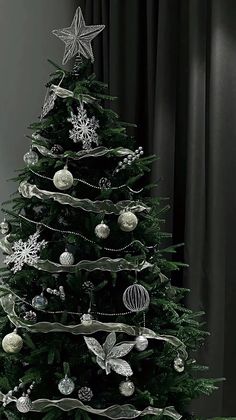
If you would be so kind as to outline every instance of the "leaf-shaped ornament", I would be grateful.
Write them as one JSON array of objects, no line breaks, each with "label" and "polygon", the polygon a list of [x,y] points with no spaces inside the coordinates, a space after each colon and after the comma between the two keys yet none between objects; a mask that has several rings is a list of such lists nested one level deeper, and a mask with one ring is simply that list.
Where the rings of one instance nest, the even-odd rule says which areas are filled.
[{"label": "leaf-shaped ornament", "polygon": [[106,367],[104,359],[102,359],[99,357],[97,357],[96,360],[97,364],[103,369],[106,369]]},{"label": "leaf-shaped ornament", "polygon": [[108,358],[107,363],[110,367],[113,370],[118,374],[123,376],[128,377],[133,375],[133,371],[132,371],[131,367],[128,362],[122,359],[109,359]]},{"label": "leaf-shaped ornament", "polygon": [[111,332],[107,337],[103,345],[103,348],[106,355],[110,354],[109,353],[112,349],[116,343],[116,334],[115,332]]},{"label": "leaf-shaped ornament", "polygon": [[90,350],[99,358],[104,360],[105,358],[105,353],[102,347],[98,341],[94,338],[92,337],[84,337],[84,339],[89,350]]},{"label": "leaf-shaped ornament", "polygon": [[109,359],[112,358],[119,358],[125,356],[131,351],[135,344],[135,342],[123,342],[113,347],[107,356]]}]

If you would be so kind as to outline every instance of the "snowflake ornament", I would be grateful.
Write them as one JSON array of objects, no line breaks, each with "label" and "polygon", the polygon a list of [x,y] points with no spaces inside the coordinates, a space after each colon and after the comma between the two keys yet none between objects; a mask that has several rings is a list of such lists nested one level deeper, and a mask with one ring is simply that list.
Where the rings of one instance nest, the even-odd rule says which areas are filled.
[{"label": "snowflake ornament", "polygon": [[99,366],[106,371],[106,374],[110,374],[112,369],[114,371],[118,374],[127,377],[132,376],[133,372],[128,362],[120,358],[127,355],[133,348],[136,342],[123,342],[116,345],[116,336],[115,332],[111,332],[107,337],[103,345],[100,344],[95,338],[91,337],[83,337],[89,350],[93,352],[96,356],[96,360]]},{"label": "snowflake ornament", "polygon": [[33,265],[37,262],[40,258],[38,254],[42,248],[46,246],[47,242],[44,240],[37,242],[40,235],[39,231],[36,231],[33,235],[29,236],[28,240],[24,243],[21,239],[13,243],[12,249],[13,253],[5,258],[4,263],[8,264],[12,263],[14,265],[12,269],[14,273],[21,270],[24,264]]},{"label": "snowflake ornament", "polygon": [[87,115],[87,112],[82,103],[77,109],[78,112],[77,115],[71,112],[71,117],[67,120],[73,124],[73,128],[70,132],[69,136],[73,141],[75,143],[82,142],[82,149],[90,151],[92,148],[91,144],[94,143],[98,146],[98,134],[96,133],[96,129],[99,128],[99,123],[94,116],[90,119]]}]

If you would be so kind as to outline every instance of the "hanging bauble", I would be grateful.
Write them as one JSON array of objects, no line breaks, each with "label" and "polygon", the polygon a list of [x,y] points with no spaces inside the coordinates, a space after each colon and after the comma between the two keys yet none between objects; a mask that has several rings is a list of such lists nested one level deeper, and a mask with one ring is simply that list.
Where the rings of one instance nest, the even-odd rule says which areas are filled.
[{"label": "hanging bauble", "polygon": [[148,291],[141,285],[135,283],[127,288],[124,292],[123,295],[123,302],[126,308],[132,312],[137,312],[142,311],[148,308],[150,301],[150,299]]},{"label": "hanging bauble", "polygon": [[72,187],[74,181],[72,173],[65,167],[63,167],[65,168],[56,172],[53,178],[53,182],[56,188],[60,190],[66,190]]},{"label": "hanging bauble", "polygon": [[180,373],[184,371],[185,368],[184,361],[181,357],[177,356],[174,361],[174,369],[178,372]]},{"label": "hanging bauble", "polygon": [[121,230],[126,232],[130,232],[134,230],[137,226],[138,224],[138,220],[136,216],[133,212],[129,211],[124,211],[126,212],[121,213],[119,217],[118,218],[118,224]]},{"label": "hanging bauble", "polygon": [[57,144],[56,144],[54,145],[53,145],[51,149],[51,153],[56,154],[63,154],[64,150],[62,146]]},{"label": "hanging bauble", "polygon": [[91,388],[84,386],[85,387],[81,387],[78,392],[78,396],[79,400],[84,401],[91,401],[92,397],[93,397],[93,393],[91,389]]},{"label": "hanging bauble", "polygon": [[66,250],[60,255],[59,260],[61,265],[66,266],[72,266],[74,263],[74,258],[73,254],[69,252]]},{"label": "hanging bauble", "polygon": [[128,397],[133,395],[135,388],[134,383],[130,380],[125,380],[127,381],[122,381],[119,386],[120,393],[124,396]]},{"label": "hanging bauble", "polygon": [[140,336],[136,337],[135,342],[136,342],[135,347],[138,351],[144,351],[148,346],[148,341],[146,337],[142,335],[138,335]]},{"label": "hanging bauble", "polygon": [[97,237],[101,239],[105,239],[109,236],[110,232],[110,229],[103,221],[95,227],[95,233]]},{"label": "hanging bauble", "polygon": [[87,313],[88,314],[83,314],[81,318],[80,319],[82,324],[86,326],[90,326],[91,325],[93,321],[93,316],[92,318],[91,314]]},{"label": "hanging bauble", "polygon": [[111,187],[111,181],[105,177],[102,177],[99,181],[99,183],[98,184],[100,189],[103,190],[110,189]]},{"label": "hanging bauble", "polygon": [[9,223],[4,219],[0,224],[0,230],[1,234],[3,234],[4,235],[9,233],[11,229],[11,227]]},{"label": "hanging bauble", "polygon": [[24,155],[23,159],[26,165],[29,166],[33,166],[37,164],[39,159],[39,158],[37,154],[37,153],[32,150],[29,151]]},{"label": "hanging bauble", "polygon": [[19,353],[23,346],[23,341],[20,335],[18,335],[16,331],[13,331],[5,336],[2,341],[2,346],[3,350],[7,353]]},{"label": "hanging bauble", "polygon": [[26,413],[30,411],[32,408],[32,402],[29,397],[28,395],[24,395],[17,399],[16,403],[16,407],[18,411],[22,413]]},{"label": "hanging bauble", "polygon": [[44,310],[47,306],[48,305],[48,301],[46,297],[42,294],[35,296],[32,300],[32,306],[36,309],[40,310]]},{"label": "hanging bauble", "polygon": [[63,379],[62,378],[58,384],[58,388],[61,393],[61,394],[65,395],[69,395],[74,391],[75,385],[72,379],[70,378],[66,375]]}]

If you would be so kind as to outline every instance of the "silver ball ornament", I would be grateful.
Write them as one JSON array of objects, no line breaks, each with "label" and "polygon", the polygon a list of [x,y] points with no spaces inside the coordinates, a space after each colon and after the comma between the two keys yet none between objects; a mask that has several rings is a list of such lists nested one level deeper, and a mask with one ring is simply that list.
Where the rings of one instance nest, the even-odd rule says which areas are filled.
[{"label": "silver ball ornament", "polygon": [[182,373],[183,372],[185,368],[184,361],[181,357],[179,357],[179,356],[175,358],[174,363],[174,368],[178,373]]},{"label": "silver ball ornament", "polygon": [[73,254],[69,252],[66,249],[60,256],[59,260],[61,265],[66,266],[70,266],[74,264],[74,258]]},{"label": "silver ball ornament", "polygon": [[39,159],[39,158],[37,154],[37,153],[32,150],[29,151],[24,155],[23,159],[26,165],[29,166],[33,166],[37,164]]},{"label": "silver ball ornament", "polygon": [[3,234],[4,235],[9,233],[10,231],[10,224],[5,220],[3,220],[0,224],[0,228],[1,234]]},{"label": "silver ball ornament", "polygon": [[130,380],[125,380],[127,381],[122,381],[119,386],[119,390],[122,395],[127,397],[132,396],[135,390],[135,388],[134,383]]},{"label": "silver ball ornament", "polygon": [[148,346],[148,340],[145,336],[141,335],[140,334],[137,338],[136,336],[135,343],[136,341],[135,347],[138,351],[142,351],[146,350],[146,349]]},{"label": "silver ball ornament", "polygon": [[74,180],[72,173],[66,168],[63,169],[56,172],[53,178],[53,182],[56,188],[60,190],[66,190],[72,187]]},{"label": "silver ball ornament", "polygon": [[22,413],[26,413],[30,411],[32,408],[32,402],[27,394],[25,397],[24,395],[17,399],[16,403],[16,407],[18,411]]},{"label": "silver ball ornament", "polygon": [[32,300],[32,305],[35,309],[44,310],[47,306],[48,305],[48,301],[46,297],[42,294],[35,296]]},{"label": "silver ball ornament", "polygon": [[90,326],[92,324],[93,320],[93,318],[91,314],[87,313],[88,314],[83,314],[81,318],[80,317],[81,323],[85,326]]},{"label": "silver ball ornament", "polygon": [[110,229],[108,225],[106,225],[103,221],[95,227],[95,233],[98,238],[102,239],[106,239],[108,237],[110,233]]},{"label": "silver ball ornament", "polygon": [[127,288],[124,292],[123,295],[123,302],[125,307],[132,312],[139,312],[147,309],[150,303],[150,299],[148,291],[141,285],[135,283]]},{"label": "silver ball ornament", "polygon": [[70,378],[66,375],[63,379],[62,378],[58,384],[58,388],[61,393],[61,394],[65,395],[69,395],[74,391],[75,385],[72,379]]},{"label": "silver ball ornament", "polygon": [[118,224],[121,230],[126,232],[130,232],[134,230],[137,227],[138,223],[138,219],[134,213],[130,211],[126,211],[122,213],[121,213],[118,219]]},{"label": "silver ball ornament", "polygon": [[5,336],[2,341],[2,347],[5,352],[8,353],[12,354],[20,352],[23,346],[23,340],[21,336],[19,335],[14,331]]}]

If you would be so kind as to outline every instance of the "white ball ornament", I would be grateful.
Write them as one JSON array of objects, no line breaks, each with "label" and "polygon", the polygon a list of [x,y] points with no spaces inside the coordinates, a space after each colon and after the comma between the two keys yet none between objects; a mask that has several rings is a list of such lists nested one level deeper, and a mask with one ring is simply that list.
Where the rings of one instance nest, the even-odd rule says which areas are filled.
[{"label": "white ball ornament", "polygon": [[130,380],[125,380],[127,381],[122,381],[119,386],[120,393],[124,396],[128,397],[133,395],[135,388],[134,383]]},{"label": "white ball ornament", "polygon": [[136,341],[135,347],[138,351],[142,351],[146,350],[146,349],[148,346],[148,341],[146,337],[142,335],[137,336],[139,337],[136,337],[135,343]]},{"label": "white ball ornament", "polygon": [[177,356],[174,361],[174,368],[178,373],[182,373],[184,371],[185,367],[184,361],[181,357]]},{"label": "white ball ornament", "polygon": [[72,187],[74,180],[72,173],[69,171],[68,171],[67,167],[63,167],[65,168],[56,172],[53,178],[53,182],[56,188],[60,190],[66,190]]},{"label": "white ball ornament", "polygon": [[70,266],[74,264],[74,258],[73,254],[69,252],[66,249],[60,256],[59,260],[61,265],[66,266]]},{"label": "white ball ornament", "polygon": [[132,312],[139,312],[147,309],[150,303],[150,299],[148,291],[141,285],[135,283],[127,288],[124,292],[123,295],[123,302],[125,307]]},{"label": "white ball ornament", "polygon": [[0,224],[0,230],[1,234],[3,234],[4,235],[9,233],[10,231],[10,224],[4,219]]},{"label": "white ball ornament", "polygon": [[95,227],[95,233],[97,237],[101,239],[105,239],[109,236],[110,232],[110,229],[103,221]]},{"label": "white ball ornament", "polygon": [[33,166],[37,164],[39,159],[39,158],[37,154],[37,153],[32,150],[31,150],[25,154],[23,158],[23,159],[25,163],[28,167],[31,166]]},{"label": "white ball ornament", "polygon": [[63,379],[61,379],[58,385],[58,388],[61,393],[61,394],[65,395],[69,395],[74,391],[75,385],[72,379],[70,378],[66,375]]},{"label": "white ball ornament", "polygon": [[121,213],[118,219],[118,224],[121,230],[125,232],[130,232],[134,230],[137,227],[138,223],[138,219],[134,213],[130,211],[126,211],[122,213]]},{"label": "white ball ornament", "polygon": [[24,395],[17,399],[16,403],[16,407],[18,411],[22,413],[26,413],[30,411],[32,408],[32,402],[29,397],[28,395]]},{"label": "white ball ornament", "polygon": [[93,318],[91,314],[87,313],[88,314],[83,314],[80,320],[81,320],[81,322],[84,326],[88,326],[92,325],[93,321]]},{"label": "white ball ornament", "polygon": [[23,341],[20,335],[18,335],[14,330],[13,332],[8,334],[3,338],[2,342],[2,346],[3,350],[7,353],[11,353],[11,354],[20,352],[23,346]]}]

